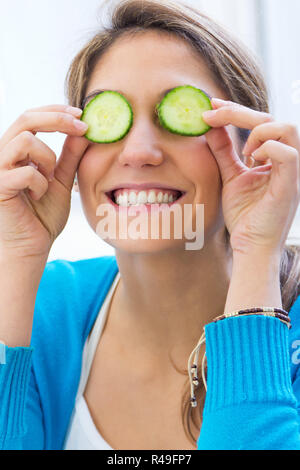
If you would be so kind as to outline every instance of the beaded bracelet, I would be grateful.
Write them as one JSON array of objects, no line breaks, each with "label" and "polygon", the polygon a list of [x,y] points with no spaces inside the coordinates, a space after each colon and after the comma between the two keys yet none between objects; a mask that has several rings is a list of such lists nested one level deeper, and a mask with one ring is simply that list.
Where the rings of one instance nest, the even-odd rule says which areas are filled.
[{"label": "beaded bracelet", "polygon": [[224,314],[214,319],[213,322],[216,322],[223,319],[239,315],[244,315],[258,313],[260,312],[271,313],[272,315],[273,316],[283,320],[285,319],[284,317],[288,317],[289,319],[288,314],[285,310],[277,308],[263,307],[260,307],[256,308],[248,309],[236,311],[228,314]]},{"label": "beaded bracelet", "polygon": [[[226,319],[243,315],[244,316],[257,315],[274,317],[278,319],[283,323],[290,329],[291,327],[291,321],[288,315],[290,314],[284,310],[279,308],[263,307],[257,307],[259,308],[254,308],[236,311],[228,314],[225,314],[215,318],[212,323]],[[189,357],[188,364],[188,370],[191,388],[191,395],[190,402],[192,407],[197,407],[197,401],[195,397],[194,389],[199,385],[198,370],[198,362],[199,354],[201,346],[205,343],[205,326],[203,332],[196,346],[192,352]],[[204,352],[202,363],[202,378],[206,391],[207,387],[206,380],[204,370],[204,365],[206,356],[206,352]]]},{"label": "beaded bracelet", "polygon": [[289,314],[284,314],[278,313],[268,310],[262,311],[262,309],[252,309],[257,311],[249,313],[250,312],[246,310],[244,311],[238,311],[228,314],[223,315],[213,320],[212,322],[222,321],[223,319],[230,318],[237,316],[249,316],[254,314],[259,316],[269,316],[277,318],[288,326],[289,330],[291,327],[291,321],[289,317],[287,315]]}]

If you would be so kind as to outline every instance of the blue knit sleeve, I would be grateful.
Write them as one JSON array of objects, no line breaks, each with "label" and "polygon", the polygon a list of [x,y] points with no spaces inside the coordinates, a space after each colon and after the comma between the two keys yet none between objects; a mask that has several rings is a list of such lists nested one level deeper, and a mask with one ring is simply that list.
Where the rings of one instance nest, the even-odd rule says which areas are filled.
[{"label": "blue knit sleeve", "polygon": [[61,449],[72,412],[80,377],[83,346],[118,269],[115,258],[110,256],[76,261],[56,260],[47,263],[39,287],[36,298],[31,342],[30,347],[8,347],[0,343],[0,450],[32,450]]},{"label": "blue knit sleeve", "polygon": [[[203,420],[200,435],[197,442],[197,450],[300,450],[299,408],[300,398],[300,372],[298,364],[291,364],[292,360],[289,347],[289,329],[279,320],[272,317],[255,316],[229,318],[219,322],[205,326],[207,363],[207,391],[203,413]],[[300,337],[299,318],[299,308],[297,322],[291,323],[294,327],[293,334]],[[290,373],[293,365],[293,374]]]},{"label": "blue knit sleeve", "polygon": [[[21,450],[26,449],[26,442],[29,437],[31,449],[43,449],[43,444],[44,434],[42,412],[37,388],[35,382],[34,373],[32,367],[32,359],[33,347],[26,348],[20,347],[12,348],[5,346],[5,350],[2,346],[2,354],[0,366],[0,450]],[[28,423],[30,423],[30,431],[28,428]]]}]

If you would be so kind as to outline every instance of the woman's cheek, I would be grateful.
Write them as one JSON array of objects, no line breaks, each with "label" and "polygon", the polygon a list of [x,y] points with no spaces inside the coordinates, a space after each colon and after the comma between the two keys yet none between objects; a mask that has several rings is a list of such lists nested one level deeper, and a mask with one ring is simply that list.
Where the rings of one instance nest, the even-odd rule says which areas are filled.
[{"label": "woman's cheek", "polygon": [[95,191],[99,194],[101,187],[101,182],[104,176],[107,172],[110,164],[109,162],[109,158],[106,158],[104,153],[102,153],[101,149],[98,144],[92,144],[81,161],[78,168],[78,178],[80,185],[80,190],[81,194],[90,194]]},{"label": "woman's cheek", "polygon": [[84,157],[81,161],[78,167],[78,179],[80,196],[84,212],[89,223],[94,230],[97,223],[97,208],[99,204],[104,202],[105,198],[102,192],[103,187],[101,183],[107,170],[108,164],[104,156],[100,154],[100,150],[93,145],[90,148],[86,153]]},{"label": "woman's cheek", "polygon": [[222,181],[220,171],[217,162],[209,148],[204,137],[200,137],[201,140],[185,149],[185,151],[181,154],[185,155],[182,166],[182,172],[187,180],[191,182],[194,185],[195,189],[196,198],[207,203],[217,198],[218,200],[220,194]]},{"label": "woman's cheek", "polygon": [[[192,146],[184,152],[185,158],[182,169],[185,179],[189,180],[194,188],[194,193],[189,201],[196,207],[196,205],[203,205],[204,215],[204,224],[205,238],[210,237],[220,229],[224,223],[222,208],[222,181],[221,176],[217,162],[206,143],[204,139],[200,144]],[[193,228],[194,230],[198,227],[196,210],[194,216]]]}]

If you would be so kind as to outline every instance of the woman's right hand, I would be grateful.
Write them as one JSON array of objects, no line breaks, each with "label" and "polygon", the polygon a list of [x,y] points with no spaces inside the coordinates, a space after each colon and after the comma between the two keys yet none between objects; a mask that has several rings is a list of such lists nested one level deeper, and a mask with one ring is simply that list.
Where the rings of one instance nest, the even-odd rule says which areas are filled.
[{"label": "woman's right hand", "polygon": [[[83,137],[87,128],[79,128],[78,123],[83,124],[79,119],[81,110],[63,105],[51,105],[40,108],[29,110],[19,117],[3,136],[0,140],[0,249],[6,254],[16,257],[48,256],[49,252],[54,241],[64,228],[67,222],[71,205],[71,193],[76,172],[80,161],[87,148],[89,141]],[[55,153],[43,142],[36,137],[36,132],[55,132],[57,131],[67,135],[61,155],[57,162]],[[38,168],[27,164],[31,162]],[[48,179],[54,174],[52,182]]]}]

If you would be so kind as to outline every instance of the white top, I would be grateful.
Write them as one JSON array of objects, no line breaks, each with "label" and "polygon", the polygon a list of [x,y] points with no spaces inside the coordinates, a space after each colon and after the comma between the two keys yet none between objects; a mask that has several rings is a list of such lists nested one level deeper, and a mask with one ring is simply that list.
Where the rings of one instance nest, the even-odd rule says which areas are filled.
[{"label": "white top", "polygon": [[103,439],[96,427],[91,416],[88,406],[83,395],[88,378],[95,353],[100,337],[104,327],[112,295],[117,285],[120,278],[119,270],[103,303],[93,327],[86,341],[83,351],[81,376],[73,410],[65,440],[64,450],[113,450],[111,446]]}]

